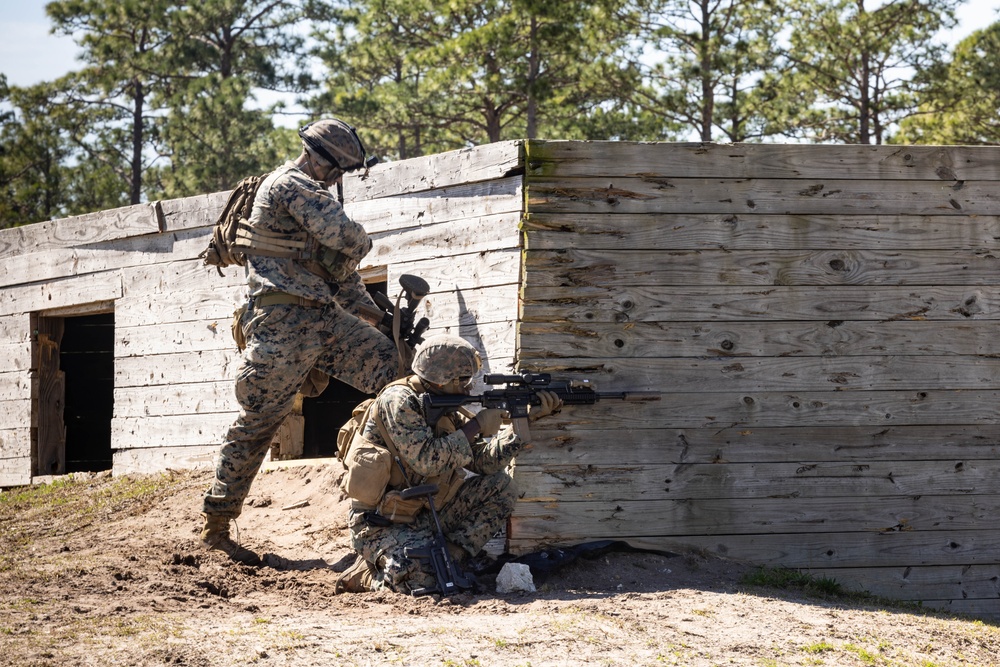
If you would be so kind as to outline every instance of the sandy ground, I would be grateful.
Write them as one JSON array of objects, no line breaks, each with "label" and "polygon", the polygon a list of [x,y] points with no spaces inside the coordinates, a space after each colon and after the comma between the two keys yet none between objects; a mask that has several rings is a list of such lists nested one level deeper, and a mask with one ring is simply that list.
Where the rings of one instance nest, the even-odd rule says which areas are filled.
[{"label": "sandy ground", "polygon": [[700,556],[611,551],[590,559],[581,558],[537,579],[538,592],[497,595],[491,575],[481,575],[482,592],[444,598],[402,596],[386,592],[332,595],[336,573],[352,561],[343,524],[346,505],[338,489],[339,463],[281,468],[260,474],[239,524],[241,542],[264,556],[263,566],[238,565],[198,546],[200,496],[211,478],[206,472],[181,472],[145,477],[76,476],[31,489],[13,489],[0,493],[0,665],[168,665],[217,666],[258,665],[572,666],[583,665],[871,665],[937,667],[960,665],[1000,665],[1000,628],[994,624],[846,598],[815,597],[801,591],[758,588],[741,583],[750,567]]}]

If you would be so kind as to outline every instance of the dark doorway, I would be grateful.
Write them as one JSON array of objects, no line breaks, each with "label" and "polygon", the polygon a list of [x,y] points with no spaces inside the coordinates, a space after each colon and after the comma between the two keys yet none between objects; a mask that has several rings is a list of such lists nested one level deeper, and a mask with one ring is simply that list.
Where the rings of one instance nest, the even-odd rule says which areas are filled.
[{"label": "dark doorway", "polygon": [[66,429],[66,472],[92,472],[112,469],[111,427],[114,397],[114,313],[106,313],[86,316],[64,318],[64,330],[60,353],[60,368],[65,374],[65,399],[64,418]]},{"label": "dark doorway", "polygon": [[[303,436],[303,458],[336,457],[337,435],[340,428],[350,417],[355,406],[370,396],[332,377],[329,384],[320,396],[303,400],[304,431]],[[366,283],[369,293],[381,292],[386,293],[387,281]]]}]

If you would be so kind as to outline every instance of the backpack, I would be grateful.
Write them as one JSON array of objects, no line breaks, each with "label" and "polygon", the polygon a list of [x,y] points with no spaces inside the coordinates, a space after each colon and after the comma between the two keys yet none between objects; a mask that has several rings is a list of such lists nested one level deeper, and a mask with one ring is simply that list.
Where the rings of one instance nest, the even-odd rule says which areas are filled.
[{"label": "backpack", "polygon": [[268,174],[243,178],[234,188],[216,222],[208,246],[198,257],[204,260],[204,264],[215,266],[221,276],[221,268],[233,265],[245,266],[245,254],[235,247],[241,222],[248,221],[253,207],[254,199],[261,183]]},{"label": "backpack", "polygon": [[337,441],[337,458],[344,463],[349,448],[356,435],[367,420],[369,408],[375,399],[373,398],[368,398],[356,406],[353,410],[351,418],[341,426],[338,432]]}]

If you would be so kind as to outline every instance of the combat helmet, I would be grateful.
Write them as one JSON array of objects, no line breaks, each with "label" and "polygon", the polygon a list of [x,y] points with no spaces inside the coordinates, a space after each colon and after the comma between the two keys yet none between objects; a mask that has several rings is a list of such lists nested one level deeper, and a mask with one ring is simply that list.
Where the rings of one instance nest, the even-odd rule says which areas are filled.
[{"label": "combat helmet", "polygon": [[371,165],[366,162],[365,148],[355,129],[341,120],[333,118],[319,120],[308,124],[300,129],[298,133],[307,151],[346,173]]},{"label": "combat helmet", "polygon": [[446,334],[440,334],[428,338],[417,350],[412,363],[413,372],[422,380],[439,385],[443,385],[457,378],[475,376],[481,368],[481,359],[477,350],[468,342],[457,336]]}]

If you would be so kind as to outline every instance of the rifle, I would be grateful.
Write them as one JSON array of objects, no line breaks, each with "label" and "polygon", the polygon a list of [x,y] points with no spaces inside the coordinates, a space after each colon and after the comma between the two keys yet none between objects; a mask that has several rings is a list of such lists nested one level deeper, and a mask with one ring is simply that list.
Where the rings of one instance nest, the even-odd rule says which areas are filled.
[{"label": "rifle", "polygon": [[426,496],[436,529],[432,545],[428,547],[415,548],[404,547],[404,555],[409,558],[430,561],[436,581],[436,588],[427,587],[413,590],[411,595],[419,596],[438,592],[444,596],[475,588],[475,581],[465,575],[449,554],[445,537],[434,504],[434,497],[439,489],[437,484],[427,484],[404,489],[399,495],[404,500],[416,497]]},{"label": "rifle", "polygon": [[[414,323],[416,307],[429,291],[429,285],[423,278],[410,274],[404,274],[399,277],[399,284],[403,289],[395,304],[385,293],[377,292],[372,296],[378,308],[362,305],[361,309],[365,317],[378,327],[381,332],[395,340],[404,340],[412,349],[423,341],[423,334],[429,326],[429,320],[425,317]],[[400,304],[405,294],[406,305],[400,308]]]},{"label": "rifle", "polygon": [[592,405],[601,400],[650,401],[660,399],[660,393],[643,391],[597,392],[588,380],[554,381],[549,373],[523,372],[515,375],[488,374],[483,378],[486,385],[505,384],[505,388],[488,390],[479,395],[436,395],[428,393],[423,394],[423,410],[429,424],[434,424],[446,413],[467,404],[480,404],[485,408],[507,409],[512,419],[528,417],[528,406],[542,404],[536,391],[545,390],[555,393],[566,405]]}]

